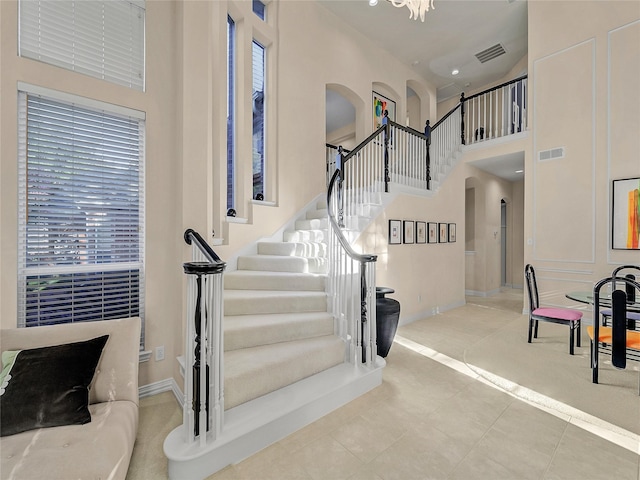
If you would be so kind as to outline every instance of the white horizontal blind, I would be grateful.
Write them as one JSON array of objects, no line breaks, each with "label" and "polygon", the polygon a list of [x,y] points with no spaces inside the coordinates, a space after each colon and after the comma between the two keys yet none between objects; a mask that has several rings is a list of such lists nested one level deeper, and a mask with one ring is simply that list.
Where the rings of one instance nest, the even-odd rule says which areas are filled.
[{"label": "white horizontal blind", "polygon": [[30,93],[19,92],[19,252],[18,256],[19,326],[29,326],[119,318],[144,315],[144,120],[128,117]]},{"label": "white horizontal blind", "polygon": [[139,90],[144,90],[145,0],[130,1],[122,0],[20,0],[20,10],[19,55],[37,60]]}]

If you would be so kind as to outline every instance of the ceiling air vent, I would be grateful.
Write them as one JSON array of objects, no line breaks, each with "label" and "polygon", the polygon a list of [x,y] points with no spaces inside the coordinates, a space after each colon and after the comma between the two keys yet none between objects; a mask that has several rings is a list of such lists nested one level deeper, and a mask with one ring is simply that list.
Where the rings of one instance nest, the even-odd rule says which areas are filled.
[{"label": "ceiling air vent", "polygon": [[493,59],[506,53],[506,52],[501,44],[497,44],[493,46],[486,49],[479,53],[475,54],[476,58],[482,63],[486,63],[488,61]]},{"label": "ceiling air vent", "polygon": [[564,147],[560,147],[547,150],[543,151],[539,151],[538,157],[539,161],[551,160],[556,159],[562,158],[565,156]]}]

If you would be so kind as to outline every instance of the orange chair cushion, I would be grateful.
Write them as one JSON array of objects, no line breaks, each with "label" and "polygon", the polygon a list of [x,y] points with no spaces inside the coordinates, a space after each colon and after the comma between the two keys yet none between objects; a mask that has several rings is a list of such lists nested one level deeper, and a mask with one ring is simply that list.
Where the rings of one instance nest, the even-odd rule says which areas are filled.
[{"label": "orange chair cushion", "polygon": [[[626,344],[627,348],[637,349],[640,350],[640,332],[632,331],[627,331],[627,339]],[[612,327],[599,327],[599,342],[604,343],[612,343]],[[594,335],[594,326],[588,326],[587,331],[589,336],[593,341]]]}]

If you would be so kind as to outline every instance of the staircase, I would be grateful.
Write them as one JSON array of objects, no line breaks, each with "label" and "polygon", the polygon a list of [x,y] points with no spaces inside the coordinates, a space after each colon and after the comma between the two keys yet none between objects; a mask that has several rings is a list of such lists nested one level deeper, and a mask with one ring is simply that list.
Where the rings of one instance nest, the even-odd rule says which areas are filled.
[{"label": "staircase", "polygon": [[[184,232],[186,242],[194,245],[194,262],[190,263],[188,297],[183,424],[170,432],[164,443],[170,479],[202,479],[265,448],[381,384],[384,360],[376,356],[375,275],[376,255],[356,252],[353,246],[360,232],[386,207],[390,187],[424,195],[435,190],[455,165],[460,153],[461,107],[448,114],[440,129],[432,129],[430,149],[427,136],[392,122],[379,129],[346,156],[341,157],[341,178],[335,171],[329,184],[330,214],[325,200],[320,200],[282,234],[282,241],[259,241],[254,253],[237,258],[237,269],[222,275],[225,265],[197,233]],[[208,424],[207,434],[195,434],[198,425]]]},{"label": "staircase", "polygon": [[[297,220],[292,228],[282,233],[282,241],[264,241],[257,244],[256,253],[237,257],[237,270],[224,273],[223,308],[224,348],[224,413],[219,416],[224,420],[205,436],[201,435],[190,442],[185,429],[188,422],[173,430],[165,440],[164,451],[168,459],[169,478],[182,480],[203,478],[264,448],[327,414],[381,384],[384,361],[379,358],[372,366],[349,361],[349,335],[335,334],[341,330],[330,312],[327,291],[328,254],[327,243],[329,233],[326,200],[320,199]],[[363,220],[354,215],[349,221],[355,229]],[[376,208],[370,206],[365,213],[372,215]],[[183,411],[190,412],[188,404]]]},{"label": "staircase", "polygon": [[258,242],[256,255],[239,256],[236,270],[225,275],[224,296],[225,396],[225,407],[229,409],[340,364],[345,360],[345,346],[343,340],[334,333],[334,319],[327,311],[326,281],[327,263],[327,246],[323,241],[327,234],[326,204],[319,202],[316,208],[307,211],[305,219],[296,221],[295,230],[285,231],[282,242]]}]

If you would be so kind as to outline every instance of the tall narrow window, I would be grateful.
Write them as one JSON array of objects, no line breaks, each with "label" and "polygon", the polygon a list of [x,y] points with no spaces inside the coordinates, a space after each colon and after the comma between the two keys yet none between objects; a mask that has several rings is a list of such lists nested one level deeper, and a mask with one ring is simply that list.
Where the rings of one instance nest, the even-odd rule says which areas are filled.
[{"label": "tall narrow window", "polygon": [[264,198],[265,134],[265,60],[265,48],[254,40],[253,43],[253,90],[252,94],[253,106],[253,198]]},{"label": "tall narrow window", "polygon": [[235,190],[235,51],[236,47],[235,42],[235,23],[229,15],[227,21],[227,209],[233,209],[235,204],[235,198],[234,194]]},{"label": "tall narrow window", "polygon": [[261,20],[265,20],[265,13],[266,7],[264,3],[262,1],[258,0],[253,0],[252,5],[253,11]]},{"label": "tall narrow window", "polygon": [[139,90],[144,90],[145,8],[145,0],[19,0],[19,55]]},{"label": "tall narrow window", "polygon": [[144,315],[144,114],[106,105],[87,105],[83,98],[70,100],[61,97],[19,92],[19,173],[18,326],[31,326],[110,319]]}]

